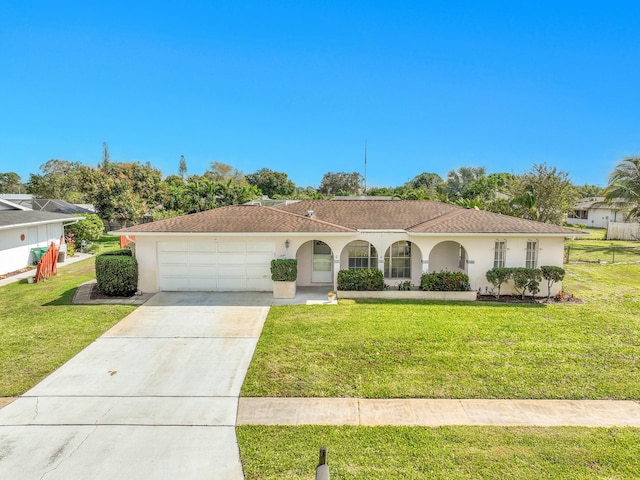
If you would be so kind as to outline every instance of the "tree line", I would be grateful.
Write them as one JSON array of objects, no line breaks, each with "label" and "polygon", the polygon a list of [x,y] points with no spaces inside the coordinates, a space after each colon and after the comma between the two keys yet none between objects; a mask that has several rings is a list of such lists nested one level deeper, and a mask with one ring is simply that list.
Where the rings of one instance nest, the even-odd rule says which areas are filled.
[{"label": "tree line", "polygon": [[24,184],[15,172],[0,173],[0,193],[29,193],[39,198],[59,199],[74,203],[92,203],[100,217],[107,222],[133,224],[145,219],[154,220],[198,212],[228,205],[241,204],[267,196],[273,199],[324,199],[339,196],[367,195],[416,200],[435,200],[553,224],[562,224],[579,198],[606,195],[613,201],[623,201],[632,206],[631,213],[640,214],[640,158],[624,159],[611,174],[609,186],[605,189],[594,185],[573,185],[567,173],[545,164],[536,164],[530,169],[520,174],[502,172],[487,174],[485,167],[463,167],[449,171],[444,179],[435,173],[423,172],[401,185],[363,190],[363,177],[357,172],[326,172],[317,188],[296,186],[286,173],[265,168],[246,174],[226,163],[212,162],[203,174],[189,174],[185,157],[180,157],[177,173],[163,177],[162,172],[149,163],[112,161],[105,142],[102,161],[95,167],[65,160],[53,159],[43,164],[38,174],[31,174]]}]

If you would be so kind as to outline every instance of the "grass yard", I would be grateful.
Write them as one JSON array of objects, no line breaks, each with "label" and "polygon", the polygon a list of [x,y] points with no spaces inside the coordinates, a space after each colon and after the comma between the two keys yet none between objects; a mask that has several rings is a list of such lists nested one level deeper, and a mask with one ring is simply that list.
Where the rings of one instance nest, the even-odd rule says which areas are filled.
[{"label": "grass yard", "polygon": [[640,478],[640,429],[624,428],[581,428],[571,427],[549,428],[517,427],[449,427],[431,428],[409,427],[337,427],[309,426],[291,427],[244,426],[236,428],[246,480],[289,479],[312,479],[317,464],[319,446],[327,446],[331,479],[369,479],[374,480],[407,479],[443,480],[466,479],[627,479]]},{"label": "grass yard", "polygon": [[579,229],[591,234],[587,237],[577,237],[573,240],[569,240],[565,242],[565,263],[574,263],[578,262],[601,263],[640,262],[640,242],[605,240],[607,229],[592,229]]},{"label": "grass yard", "polygon": [[583,305],[567,304],[546,305],[530,304],[408,302],[393,301],[359,302],[344,300],[337,307],[315,306],[280,306],[271,309],[242,390],[243,396],[402,398],[629,399],[639,399],[638,365],[640,361],[640,293],[638,265],[582,265],[568,267],[567,290],[587,300]]},{"label": "grass yard", "polygon": [[[25,392],[85,347],[135,308],[131,306],[113,305],[72,305],[71,300],[77,286],[95,277],[94,270],[94,259],[90,258],[59,269],[57,275],[49,280],[35,284],[28,284],[26,280],[0,287],[0,378],[0,396],[14,396]],[[106,241],[103,249],[111,248],[110,243]]]},{"label": "grass yard", "polygon": [[[524,305],[420,303],[406,304],[389,302],[374,304],[341,301],[337,307],[272,307],[241,394],[247,395],[464,397],[469,398],[612,398],[639,399],[640,323],[640,265],[568,265],[564,289],[585,300],[584,304],[538,306]],[[640,428],[559,428],[450,426],[437,428],[417,427],[240,426],[236,429],[246,479],[312,479],[320,446],[328,446],[331,478],[350,479],[635,479],[640,478]]]}]

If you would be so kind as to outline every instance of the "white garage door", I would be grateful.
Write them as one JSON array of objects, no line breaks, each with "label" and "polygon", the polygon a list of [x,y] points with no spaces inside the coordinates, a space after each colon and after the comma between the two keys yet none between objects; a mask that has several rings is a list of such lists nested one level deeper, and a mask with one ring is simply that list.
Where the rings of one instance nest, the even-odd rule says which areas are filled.
[{"label": "white garage door", "polygon": [[203,240],[193,240],[189,241],[158,241],[158,260],[159,290],[164,291],[269,291],[273,289],[270,272],[270,263],[274,256],[274,244],[267,242],[218,242]]}]

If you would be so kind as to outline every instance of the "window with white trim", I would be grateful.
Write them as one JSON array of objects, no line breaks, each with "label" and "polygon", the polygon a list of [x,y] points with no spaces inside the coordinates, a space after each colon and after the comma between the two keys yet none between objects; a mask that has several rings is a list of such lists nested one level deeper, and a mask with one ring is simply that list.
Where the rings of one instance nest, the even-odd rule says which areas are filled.
[{"label": "window with white trim", "polygon": [[496,240],[494,248],[494,262],[493,264],[494,268],[504,268],[506,264],[506,240]]},{"label": "window with white trim", "polygon": [[538,242],[535,240],[528,240],[526,248],[526,265],[525,263],[526,268],[537,268],[538,254]]},{"label": "window with white trim", "polygon": [[354,241],[348,245],[348,266],[349,270],[377,269],[377,252],[374,246],[365,241]]},{"label": "window with white trim", "polygon": [[411,242],[407,241],[398,241],[391,245],[387,251],[385,256],[384,269],[385,277],[390,278],[411,278]]}]

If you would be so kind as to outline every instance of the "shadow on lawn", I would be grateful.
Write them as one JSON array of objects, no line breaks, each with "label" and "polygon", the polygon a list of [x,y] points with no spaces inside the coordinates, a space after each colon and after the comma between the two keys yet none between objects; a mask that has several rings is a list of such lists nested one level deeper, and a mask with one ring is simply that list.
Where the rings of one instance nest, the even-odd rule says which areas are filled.
[{"label": "shadow on lawn", "polygon": [[43,304],[43,306],[65,306],[72,305],[72,301],[75,293],[78,287],[74,287],[64,292],[56,299]]}]

